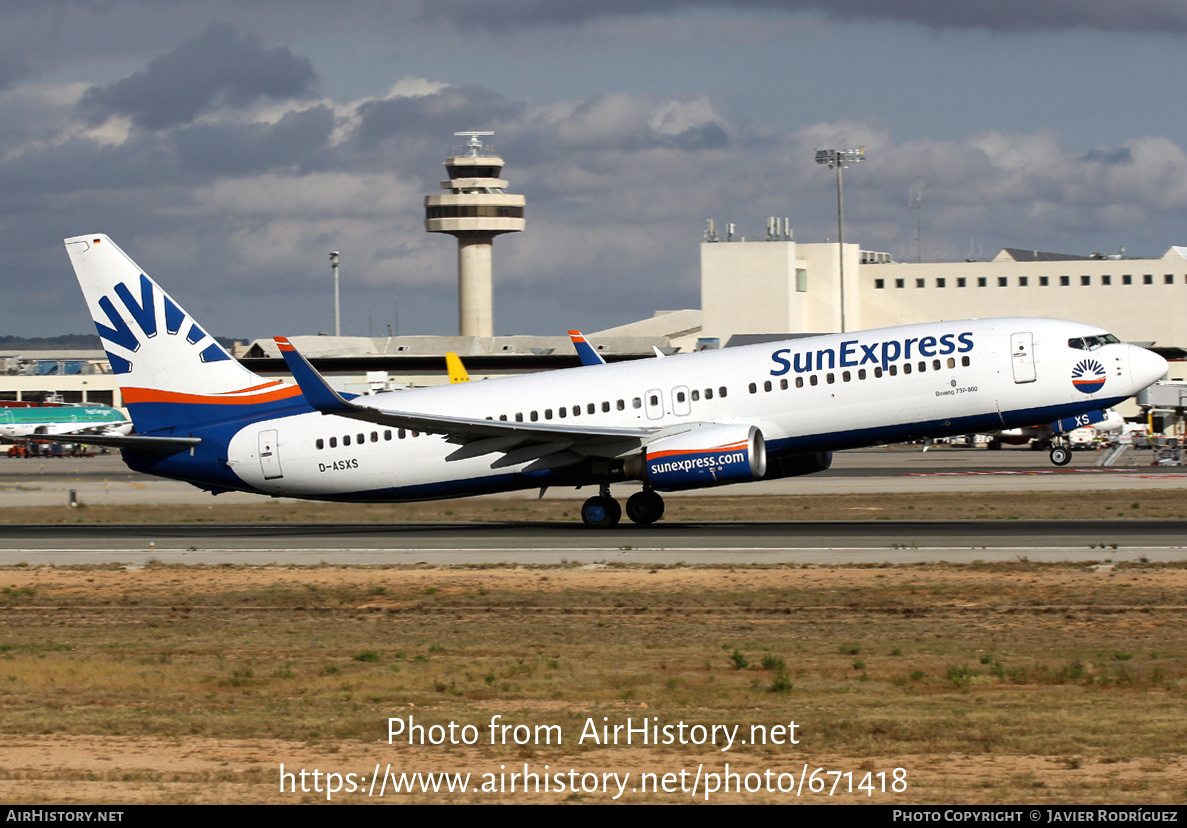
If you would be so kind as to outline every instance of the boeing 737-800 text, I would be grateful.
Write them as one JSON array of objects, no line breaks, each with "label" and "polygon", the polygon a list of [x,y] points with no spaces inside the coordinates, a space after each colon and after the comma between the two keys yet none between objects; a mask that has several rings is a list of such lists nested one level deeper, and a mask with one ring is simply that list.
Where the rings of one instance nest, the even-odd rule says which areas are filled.
[{"label": "boeing 737-800 text", "polygon": [[134,424],[135,434],[102,438],[99,442],[121,447],[126,464],[136,470],[188,482],[215,493],[234,490],[277,496],[344,501],[414,501],[556,486],[596,486],[599,493],[584,503],[581,516],[591,528],[616,525],[623,511],[610,494],[611,483],[634,479],[643,485],[625,504],[631,521],[648,525],[663,516],[662,492],[806,474],[829,468],[833,450],[1062,421],[1065,430],[1132,395],[1166,374],[1164,359],[1090,325],[1045,319],[1005,318],[920,324],[627,362],[599,364],[517,377],[350,397],[337,393],[285,338],[277,341],[297,384],[258,377],[232,358],[192,317],[104,235],[66,239],[66,246]]}]

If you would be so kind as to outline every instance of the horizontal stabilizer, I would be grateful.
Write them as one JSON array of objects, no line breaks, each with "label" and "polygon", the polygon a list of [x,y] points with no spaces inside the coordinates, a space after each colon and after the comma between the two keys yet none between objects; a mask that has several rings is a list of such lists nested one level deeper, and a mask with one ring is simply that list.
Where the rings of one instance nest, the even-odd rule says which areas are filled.
[{"label": "horizontal stabilizer", "polygon": [[[165,437],[138,435],[96,434],[83,432],[70,434],[36,435],[29,438],[42,442],[93,445],[111,448],[128,449],[144,453],[168,455],[187,450],[199,444],[202,440],[197,437]],[[0,438],[0,442],[17,442],[17,440],[9,438]]]}]

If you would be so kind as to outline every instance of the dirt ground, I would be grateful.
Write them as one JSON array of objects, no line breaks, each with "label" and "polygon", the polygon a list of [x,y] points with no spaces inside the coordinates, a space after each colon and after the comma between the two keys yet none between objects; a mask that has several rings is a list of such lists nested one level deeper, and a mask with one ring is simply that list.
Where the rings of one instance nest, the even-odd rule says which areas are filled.
[{"label": "dirt ground", "polygon": [[[419,567],[239,567],[57,568],[28,566],[0,569],[0,799],[10,804],[326,803],[327,772],[341,788],[331,802],[662,802],[771,803],[775,802],[1178,804],[1186,798],[1187,568],[1152,564],[1045,565],[1018,563],[889,567]],[[737,743],[722,751],[726,731],[715,731],[717,744],[604,744],[601,726],[669,726],[737,728]],[[470,773],[470,788],[489,782],[496,791],[392,793],[389,773]],[[449,725],[476,744],[409,744],[406,736],[387,743],[390,718],[445,738]],[[524,768],[550,790],[522,791]],[[564,742],[546,744],[536,726],[556,727]],[[746,790],[704,792],[727,781]],[[739,741],[766,733],[768,745]],[[499,723],[512,727],[491,745]]]}]

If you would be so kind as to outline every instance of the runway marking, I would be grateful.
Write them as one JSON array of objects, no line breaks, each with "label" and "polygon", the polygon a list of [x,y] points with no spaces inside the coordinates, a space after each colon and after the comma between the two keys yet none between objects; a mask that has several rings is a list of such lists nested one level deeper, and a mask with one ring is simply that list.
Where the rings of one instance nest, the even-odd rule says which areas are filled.
[{"label": "runway marking", "polygon": [[4,554],[68,553],[81,554],[109,553],[114,554],[150,554],[163,552],[187,554],[235,553],[248,554],[326,553],[331,554],[354,553],[397,554],[402,555],[482,552],[527,554],[588,553],[617,554],[642,553],[717,553],[726,552],[749,553],[774,552],[842,552],[846,551],[931,552],[944,551],[967,552],[988,551],[999,552],[1046,552],[1071,550],[1097,552],[1107,556],[1129,552],[1178,550],[1187,548],[1183,545],[1145,546],[1120,545],[1117,549],[1095,549],[1079,543],[1073,545],[1053,546],[903,546],[824,547],[814,546],[774,547],[643,547],[633,546],[629,549],[606,547],[542,547],[527,549],[520,547],[394,548],[354,547],[306,548],[301,547],[225,548],[157,547],[151,550],[144,547],[91,549],[67,548],[17,548],[0,550]]}]

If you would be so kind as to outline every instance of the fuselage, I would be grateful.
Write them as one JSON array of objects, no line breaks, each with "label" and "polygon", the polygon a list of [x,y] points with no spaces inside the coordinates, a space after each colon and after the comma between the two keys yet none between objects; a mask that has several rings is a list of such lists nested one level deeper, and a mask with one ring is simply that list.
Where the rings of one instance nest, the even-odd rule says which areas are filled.
[{"label": "fuselage", "polygon": [[[381,394],[360,398],[369,406],[388,410],[499,421],[680,430],[715,424],[746,424],[760,428],[771,458],[923,438],[1006,429],[1056,420],[1115,405],[1162,376],[1166,362],[1146,350],[1120,342],[1097,327],[1055,320],[1011,318],[935,323],[831,335],[630,362],[587,366],[538,374]],[[452,497],[543,486],[592,484],[605,472],[595,464],[576,462],[555,445],[552,464],[527,458],[509,466],[504,455],[467,456],[444,437],[317,413],[298,395],[260,418],[248,410],[184,432],[204,439],[199,449],[166,458],[124,452],[130,466],[216,490],[237,489],[279,496],[366,501],[396,501]],[[647,442],[626,440],[612,449],[625,456]]]},{"label": "fuselage", "polygon": [[87,405],[63,405],[16,408],[0,407],[0,437],[26,437],[41,434],[63,434],[92,429],[101,430],[116,429],[122,426],[130,427],[124,415],[116,409],[105,406]]}]

